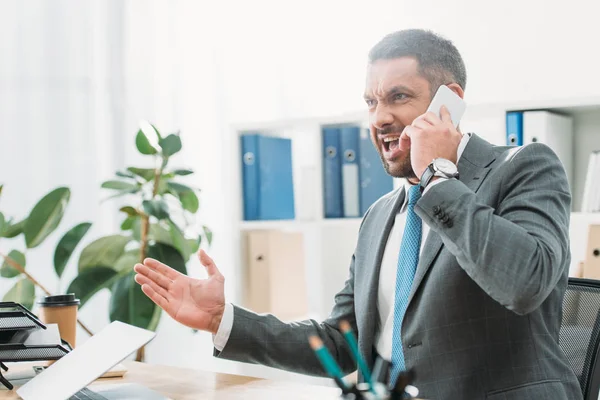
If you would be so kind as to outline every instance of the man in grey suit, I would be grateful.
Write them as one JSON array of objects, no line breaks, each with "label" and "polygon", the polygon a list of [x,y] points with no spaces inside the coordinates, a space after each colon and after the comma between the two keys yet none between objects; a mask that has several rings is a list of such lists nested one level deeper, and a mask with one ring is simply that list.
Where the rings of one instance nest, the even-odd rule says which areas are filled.
[{"label": "man in grey suit", "polygon": [[191,279],[150,258],[136,267],[136,280],[148,296],[182,324],[214,333],[215,355],[222,358],[265,365],[312,375],[325,375],[320,363],[308,346],[308,335],[317,332],[346,374],[356,369],[353,359],[338,326],[345,319],[358,334],[359,350],[370,366],[377,354],[393,362],[392,375],[404,369],[414,369],[421,397],[433,399],[582,399],[578,382],[558,344],[562,301],[566,287],[570,255],[568,234],[571,196],[566,176],[558,157],[546,146],[538,143],[520,147],[496,147],[474,134],[464,134],[454,127],[447,110],[442,108],[441,117],[426,111],[434,93],[444,83],[462,98],[466,85],[466,71],[460,54],[451,42],[425,30],[403,30],[384,37],[370,52],[364,99],[369,110],[372,141],[380,154],[386,171],[392,176],[406,178],[407,185],[377,200],[364,217],[345,286],[336,296],[332,313],[323,323],[312,320],[284,323],[272,315],[260,315],[225,302],[222,275],[205,252],[198,254],[208,273],[208,280]]}]

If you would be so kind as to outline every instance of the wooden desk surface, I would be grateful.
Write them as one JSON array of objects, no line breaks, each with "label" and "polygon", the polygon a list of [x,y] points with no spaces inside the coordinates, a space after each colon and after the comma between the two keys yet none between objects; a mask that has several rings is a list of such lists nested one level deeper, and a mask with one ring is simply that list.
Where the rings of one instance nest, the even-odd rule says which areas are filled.
[{"label": "wooden desk surface", "polygon": [[[220,399],[295,399],[300,400],[307,399],[338,399],[341,391],[334,387],[327,387],[312,385],[307,385],[295,382],[277,381],[197,370],[162,366],[131,362],[125,362],[128,371],[123,378],[114,378],[97,380],[90,387],[99,384],[133,382],[141,384],[175,400]],[[15,391],[2,390],[0,394],[0,400],[19,399]],[[18,364],[10,367],[11,369],[20,367]]]}]

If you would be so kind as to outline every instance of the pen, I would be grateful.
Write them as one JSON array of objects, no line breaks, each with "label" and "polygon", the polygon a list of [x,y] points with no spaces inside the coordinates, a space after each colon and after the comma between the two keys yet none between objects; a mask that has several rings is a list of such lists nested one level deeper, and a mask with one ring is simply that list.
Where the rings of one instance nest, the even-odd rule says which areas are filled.
[{"label": "pen", "polygon": [[309,342],[311,347],[314,351],[325,370],[329,375],[333,377],[337,385],[342,389],[343,393],[347,393],[349,389],[345,382],[344,383],[343,374],[340,368],[327,349],[324,345],[322,341],[319,337],[313,335],[309,337]]},{"label": "pen", "polygon": [[350,347],[355,360],[366,381],[369,385],[370,391],[375,393],[371,374],[367,365],[365,361],[360,354],[357,343],[352,331],[350,324],[346,321],[340,321],[340,328]]}]

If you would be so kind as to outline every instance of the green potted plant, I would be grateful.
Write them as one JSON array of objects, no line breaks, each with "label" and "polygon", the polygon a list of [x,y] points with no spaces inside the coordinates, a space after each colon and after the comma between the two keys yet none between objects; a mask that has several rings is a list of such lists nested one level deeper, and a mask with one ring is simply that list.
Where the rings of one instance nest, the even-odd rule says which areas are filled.
[{"label": "green potted plant", "polygon": [[[99,291],[106,288],[110,289],[109,316],[111,321],[117,320],[146,329],[156,330],[161,314],[161,309],[145,296],[134,280],[133,266],[147,257],[155,258],[187,275],[186,264],[190,257],[197,252],[204,240],[210,246],[213,234],[206,225],[194,230],[194,217],[199,208],[198,190],[181,182],[181,177],[192,175],[193,170],[170,167],[171,158],[183,148],[179,132],[164,136],[151,124],[143,123],[135,138],[136,149],[151,161],[150,167],[129,167],[122,171],[117,171],[115,178],[102,183],[102,187],[112,192],[110,198],[123,198],[119,208],[123,215],[123,220],[118,233],[96,239],[83,249],[78,260],[78,275],[69,285],[67,292],[75,293],[81,301],[81,308]],[[142,347],[135,359],[141,362],[144,358],[144,351]]]},{"label": "green potted plant", "polygon": [[[26,217],[16,222],[15,218],[8,217],[0,211],[0,240],[2,244],[7,243],[12,250],[6,254],[0,250],[0,276],[8,280],[12,287],[3,297],[3,301],[15,301],[30,309],[33,307],[37,292],[41,291],[45,295],[53,294],[27,270],[27,254],[42,244],[60,225],[70,200],[71,192],[68,187],[60,187],[51,191],[38,201]],[[75,226],[65,233],[56,245],[53,260],[53,267],[59,282],[74,251],[91,226],[88,221]],[[79,324],[90,335],[89,329],[78,319]],[[0,196],[4,186],[0,185]]]}]

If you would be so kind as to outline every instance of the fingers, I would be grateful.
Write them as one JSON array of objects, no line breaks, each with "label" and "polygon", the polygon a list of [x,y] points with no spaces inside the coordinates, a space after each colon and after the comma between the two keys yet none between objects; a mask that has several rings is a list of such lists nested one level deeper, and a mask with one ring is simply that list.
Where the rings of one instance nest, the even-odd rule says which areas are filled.
[{"label": "fingers", "polygon": [[406,140],[411,137],[412,134],[422,129],[411,126],[408,126],[406,127],[405,127],[401,135],[400,139],[402,140]]},{"label": "fingers", "polygon": [[141,286],[143,293],[153,301],[153,302],[166,311],[167,311],[168,305],[168,301],[162,296],[155,291],[150,285],[145,284]]},{"label": "fingers", "polygon": [[167,290],[169,289],[172,283],[172,280],[159,273],[148,267],[142,264],[136,264],[134,267],[134,271],[141,275],[145,276],[158,285]]},{"label": "fingers", "polygon": [[[438,125],[442,123],[443,121],[434,113],[430,111],[422,115],[421,118],[425,121],[431,125]],[[442,110],[446,107],[442,106]]]},{"label": "fingers", "polygon": [[155,271],[156,271],[165,276],[170,280],[174,280],[182,274],[157,260],[150,258],[146,258],[144,261],[144,265],[150,268]]},{"label": "fingers", "polygon": [[452,120],[451,115],[449,111],[446,106],[442,106],[440,110],[441,121],[445,123],[452,123]]},{"label": "fingers", "polygon": [[149,286],[156,292],[161,296],[168,300],[169,300],[170,296],[167,290],[158,285],[144,275],[136,274],[134,278],[137,283],[143,286],[143,285],[147,285]]},{"label": "fingers", "polygon": [[431,127],[432,125],[431,123],[427,121],[423,118],[418,118],[413,122],[412,126],[420,129],[425,130]]},{"label": "fingers", "polygon": [[209,277],[215,276],[219,277],[223,277],[212,259],[208,256],[204,250],[200,250],[198,253],[198,256],[202,264],[206,269]]}]

